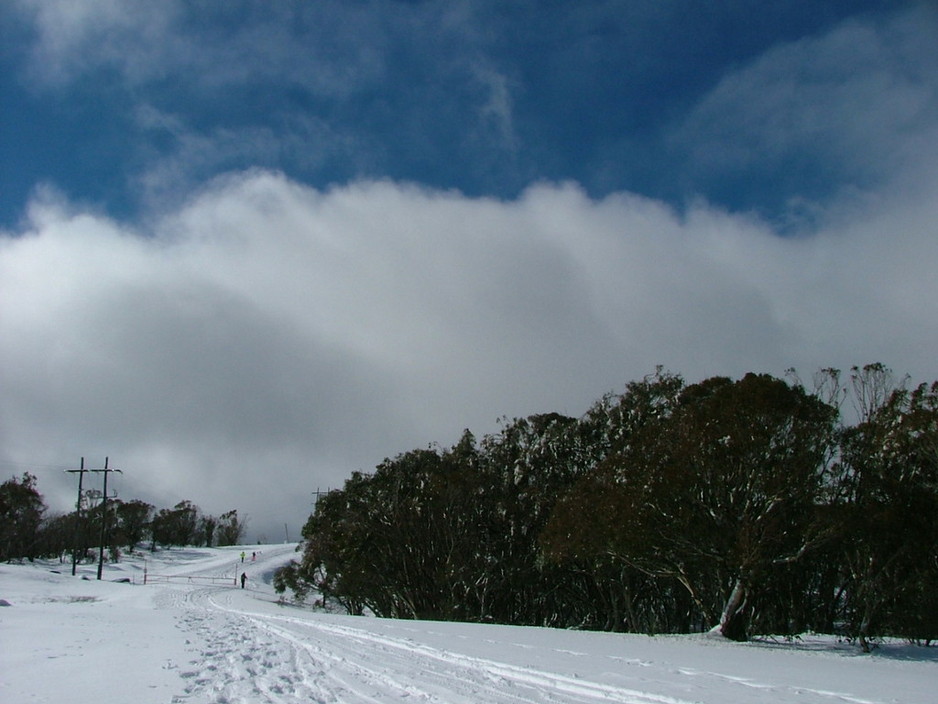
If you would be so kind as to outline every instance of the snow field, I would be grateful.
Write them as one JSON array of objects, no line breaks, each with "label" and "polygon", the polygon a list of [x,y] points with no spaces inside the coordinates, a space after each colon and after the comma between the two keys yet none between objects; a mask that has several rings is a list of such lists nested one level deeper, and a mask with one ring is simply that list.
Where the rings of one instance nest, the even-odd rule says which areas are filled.
[{"label": "snow field", "polygon": [[[653,637],[474,624],[390,620],[332,614],[280,604],[269,583],[274,568],[295,556],[291,545],[261,547],[256,562],[249,559],[254,547],[163,551],[147,558],[148,574],[173,578],[142,585],[143,561],[137,556],[107,567],[104,582],[70,576],[70,565],[0,565],[0,597],[11,605],[0,609],[0,703],[116,702],[189,704],[423,702],[430,704],[612,703],[663,704],[770,702],[784,704],[922,704],[938,702],[938,650],[888,643],[870,657],[830,638],[806,638],[799,642],[730,643],[706,635]],[[246,590],[232,586],[242,570],[249,576]],[[130,577],[134,585],[108,581]],[[239,555],[243,548],[249,556],[242,566]],[[93,565],[81,571],[94,577]],[[208,577],[231,577],[213,582]]]}]

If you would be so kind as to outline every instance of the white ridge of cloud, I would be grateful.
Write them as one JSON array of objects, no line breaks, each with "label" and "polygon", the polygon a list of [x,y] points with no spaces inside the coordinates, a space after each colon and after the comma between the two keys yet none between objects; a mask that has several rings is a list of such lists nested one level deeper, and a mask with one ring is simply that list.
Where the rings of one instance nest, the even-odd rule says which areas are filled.
[{"label": "white ridge of cloud", "polygon": [[[128,471],[124,486],[147,486],[153,497],[212,498],[211,512],[234,507],[264,520],[284,512],[299,519],[309,508],[307,490],[340,483],[354,469],[370,470],[381,458],[433,442],[454,442],[462,428],[491,433],[497,417],[553,411],[579,415],[600,395],[663,365],[694,380],[710,375],[840,366],[880,361],[923,381],[936,377],[932,352],[938,344],[938,282],[930,270],[938,255],[934,226],[938,198],[894,196],[871,209],[843,211],[829,228],[801,238],[779,238],[764,223],[699,203],[681,217],[662,203],[626,193],[592,201],[574,184],[538,184],[508,203],[377,180],[320,192],[270,171],[245,171],[221,178],[144,233],[47,195],[32,202],[29,225],[0,239],[0,440],[6,460],[58,465],[77,454],[111,455]],[[72,492],[63,483],[60,496],[67,503]]]},{"label": "white ridge of cloud", "polygon": [[[735,168],[751,157],[772,161],[794,144],[821,149],[856,182],[822,203],[809,203],[812,225],[796,237],[782,237],[759,218],[696,202],[680,212],[659,201],[627,192],[591,200],[576,183],[536,183],[515,200],[500,201],[375,179],[319,191],[271,170],[234,171],[201,186],[186,199],[160,197],[177,175],[224,163],[218,152],[261,153],[277,147],[268,133],[195,132],[181,118],[142,107],[140,125],[169,133],[179,148],[145,176],[154,198],[143,223],[120,223],[43,187],[36,192],[23,225],[0,236],[0,466],[50,466],[107,454],[125,471],[120,490],[165,506],[189,498],[216,514],[235,507],[252,517],[255,530],[279,536],[284,520],[299,528],[316,487],[339,486],[352,470],[369,470],[382,458],[436,441],[452,443],[466,426],[478,434],[495,430],[497,417],[552,411],[578,415],[600,396],[663,365],[693,381],[706,376],[798,368],[807,378],[816,368],[881,362],[920,381],[934,381],[938,330],[938,128],[933,49],[915,18],[932,22],[933,14],[919,10],[900,15],[883,31],[850,22],[821,37],[774,49],[718,84],[675,138],[693,144],[706,168]],[[51,76],[81,69],[64,60],[111,25],[135,26],[147,16],[123,14],[139,6],[108,2],[93,22],[90,3],[51,3],[57,24],[44,27],[41,44]],[[40,476],[41,488],[59,509],[73,502],[72,478]],[[717,153],[728,135],[740,136],[749,151]],[[882,67],[861,80],[850,71],[851,60]],[[491,96],[507,128],[510,100]],[[155,31],[173,20],[170,7],[161,18],[151,18]],[[775,109],[758,108],[760,89]],[[121,51],[103,40],[99,51]]]}]

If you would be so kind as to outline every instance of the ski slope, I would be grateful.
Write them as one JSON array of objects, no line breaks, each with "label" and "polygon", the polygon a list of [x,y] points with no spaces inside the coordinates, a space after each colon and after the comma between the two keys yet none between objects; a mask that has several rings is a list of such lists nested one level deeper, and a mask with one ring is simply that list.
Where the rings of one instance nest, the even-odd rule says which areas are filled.
[{"label": "ski slope", "polygon": [[[269,582],[275,568],[293,556],[294,545],[162,551],[146,561],[133,557],[106,568],[104,581],[94,581],[95,566],[79,568],[88,579],[70,576],[70,565],[0,565],[0,625],[0,703],[46,702],[225,703],[298,702],[419,702],[457,704],[583,703],[664,704],[770,702],[808,704],[924,704],[938,701],[938,650],[887,643],[870,656],[827,638],[806,638],[795,644],[767,641],[739,645],[708,636],[653,637],[472,624],[401,621],[339,615],[279,604]],[[249,576],[244,590],[235,585],[242,570]]]}]

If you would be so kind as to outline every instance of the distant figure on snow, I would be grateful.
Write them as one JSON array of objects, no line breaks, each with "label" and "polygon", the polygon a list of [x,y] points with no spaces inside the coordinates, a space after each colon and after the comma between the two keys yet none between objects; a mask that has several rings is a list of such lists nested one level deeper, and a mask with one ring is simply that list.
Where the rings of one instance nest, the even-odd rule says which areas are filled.
[{"label": "distant figure on snow", "polygon": [[256,560],[256,552],[252,552],[252,562]]},{"label": "distant figure on snow", "polygon": [[241,588],[244,589],[245,588],[245,584],[247,577],[246,578],[246,573],[242,573],[240,577],[241,584]]},{"label": "distant figure on snow", "polygon": [[244,562],[246,555],[246,554],[243,550],[240,554],[242,564]]}]

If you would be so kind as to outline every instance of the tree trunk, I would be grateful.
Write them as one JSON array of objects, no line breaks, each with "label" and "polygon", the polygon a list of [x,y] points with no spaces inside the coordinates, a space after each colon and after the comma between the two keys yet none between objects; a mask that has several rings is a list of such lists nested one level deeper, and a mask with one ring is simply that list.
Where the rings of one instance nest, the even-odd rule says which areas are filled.
[{"label": "tree trunk", "polygon": [[869,653],[871,649],[868,639],[873,609],[870,603],[866,604],[859,628],[858,638],[858,642],[863,653]]},{"label": "tree trunk", "polygon": [[719,631],[724,637],[736,641],[744,641],[748,639],[748,617],[745,611],[747,589],[743,577],[738,577],[730,595],[727,600],[720,620]]}]

